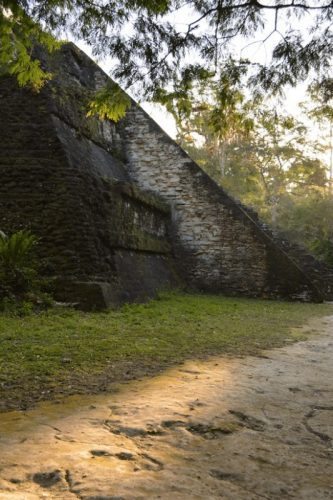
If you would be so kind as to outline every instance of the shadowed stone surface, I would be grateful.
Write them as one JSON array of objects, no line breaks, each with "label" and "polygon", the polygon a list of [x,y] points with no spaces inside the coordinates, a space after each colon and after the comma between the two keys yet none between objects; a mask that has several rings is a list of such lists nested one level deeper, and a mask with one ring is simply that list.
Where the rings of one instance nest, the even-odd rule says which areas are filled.
[{"label": "shadowed stone surface", "polygon": [[310,340],[265,352],[265,357],[216,358],[206,361],[189,361],[154,378],[117,386],[118,391],[101,396],[73,397],[54,404],[44,404],[29,412],[13,412],[0,415],[0,500],[79,499],[86,500],[120,498],[127,500],[163,499],[188,500],[196,499],[267,500],[295,499],[302,500],[324,500],[332,498],[333,484],[333,362],[333,317],[313,321],[309,327],[311,334]]}]

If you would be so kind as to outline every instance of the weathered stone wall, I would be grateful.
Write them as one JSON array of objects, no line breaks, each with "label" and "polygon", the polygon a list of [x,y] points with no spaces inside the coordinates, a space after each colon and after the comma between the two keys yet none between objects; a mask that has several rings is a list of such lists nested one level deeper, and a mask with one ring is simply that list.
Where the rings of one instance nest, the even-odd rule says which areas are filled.
[{"label": "weathered stone wall", "polygon": [[[4,77],[0,81],[0,110],[1,114],[0,131],[1,144],[0,151],[0,228],[9,233],[22,228],[30,228],[40,239],[38,250],[45,273],[58,278],[58,297],[80,302],[89,308],[89,302],[116,302],[150,295],[158,289],[169,285],[176,280],[170,256],[169,230],[170,208],[153,194],[143,192],[130,184],[128,175],[120,159],[111,154],[110,126],[97,142],[98,133],[87,135],[78,122],[63,119],[58,110],[58,98],[54,98],[55,86],[46,88],[38,95],[26,89],[19,89],[14,81]],[[101,291],[98,282],[110,285]],[[155,270],[155,274],[146,272],[148,266]],[[88,282],[94,282],[93,288],[87,289]],[[108,148],[105,148],[105,137],[109,139]],[[66,91],[63,103],[69,98]]]},{"label": "weathered stone wall", "polygon": [[36,52],[45,68],[53,72],[53,80],[37,95],[19,88],[11,79],[0,79],[0,133],[2,144],[0,151],[0,228],[8,232],[27,226],[41,238],[40,257],[47,257],[47,273],[62,277],[59,297],[70,300],[76,297],[84,308],[92,301],[99,305],[151,295],[156,289],[177,282],[173,261],[186,283],[192,288],[251,296],[302,298],[306,300],[320,300],[320,295],[307,276],[250,214],[247,209],[238,204],[219,187],[134,103],[126,118],[118,124],[86,117],[87,106],[93,92],[108,80],[103,71],[75,46],[70,44],[52,56]]},{"label": "weathered stone wall", "polygon": [[[87,117],[88,106],[95,91],[106,84],[107,76],[91,59],[73,44],[63,45],[62,50],[48,56],[43,52],[37,51],[37,54],[46,70],[52,72],[53,78],[42,91],[49,96],[50,110],[53,117],[57,117],[63,130],[59,130],[59,136],[64,141],[64,145],[69,153],[72,148],[72,138],[67,135],[65,129],[67,125],[77,140],[79,144],[79,154],[83,156],[83,149],[87,149],[83,142],[88,141],[90,147],[96,146],[97,150],[92,151],[89,160],[89,169],[100,168],[100,154],[96,151],[100,148],[113,156],[112,177],[128,179],[128,175],[121,164],[124,158],[121,140],[114,123],[108,120],[100,120],[96,117]],[[109,175],[108,169],[101,175]],[[120,167],[116,172],[116,164]]]},{"label": "weathered stone wall", "polygon": [[130,175],[140,187],[158,193],[172,206],[173,233],[176,256],[184,277],[191,286],[206,290],[221,291],[225,293],[251,296],[284,297],[309,299],[318,297],[318,292],[300,268],[280,249],[273,242],[236,202],[232,199],[205,174],[147,115],[140,107],[134,105],[118,128],[123,140]]}]

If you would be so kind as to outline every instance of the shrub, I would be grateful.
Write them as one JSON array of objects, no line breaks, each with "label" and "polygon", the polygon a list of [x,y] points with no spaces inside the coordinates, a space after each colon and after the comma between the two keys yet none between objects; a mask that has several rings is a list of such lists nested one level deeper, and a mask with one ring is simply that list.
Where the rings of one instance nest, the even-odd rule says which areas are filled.
[{"label": "shrub", "polygon": [[39,276],[37,262],[34,257],[34,247],[38,244],[38,239],[29,231],[23,229],[8,236],[0,230],[0,309],[4,310],[11,309],[10,304],[27,303],[42,305],[50,301],[48,296],[42,291],[45,281]]}]

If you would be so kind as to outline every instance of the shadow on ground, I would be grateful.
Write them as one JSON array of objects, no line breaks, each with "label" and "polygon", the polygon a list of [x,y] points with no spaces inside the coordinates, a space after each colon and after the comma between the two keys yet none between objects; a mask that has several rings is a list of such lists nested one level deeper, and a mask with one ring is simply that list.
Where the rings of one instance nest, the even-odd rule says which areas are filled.
[{"label": "shadow on ground", "polygon": [[215,358],[208,361],[187,362],[153,378],[122,384],[109,395],[71,397],[59,403],[43,404],[28,412],[11,412],[0,415],[1,434],[0,445],[0,499],[9,500],[66,499],[102,500],[139,499],[233,499],[237,500],[294,498],[314,500],[332,498],[333,484],[333,317],[314,321],[309,327],[314,331],[309,340],[266,352],[262,357],[248,357],[241,359]]}]

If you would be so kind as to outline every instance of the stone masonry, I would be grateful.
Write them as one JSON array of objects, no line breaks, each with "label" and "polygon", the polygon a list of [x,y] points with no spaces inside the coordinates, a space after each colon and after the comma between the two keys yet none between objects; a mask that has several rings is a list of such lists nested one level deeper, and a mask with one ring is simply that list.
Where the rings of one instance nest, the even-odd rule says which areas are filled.
[{"label": "stone masonry", "polygon": [[182,262],[181,271],[185,281],[195,288],[213,291],[219,290],[227,294],[277,298],[288,297],[292,299],[314,297],[318,292],[309,278],[302,270],[302,263],[290,258],[283,248],[259,222],[255,215],[234,200],[207,175],[200,168],[185,152],[160,129],[140,107],[134,105],[119,127],[123,138],[128,168],[132,179],[142,188],[156,192],[171,206],[174,250],[178,262]]},{"label": "stone masonry", "polygon": [[302,265],[304,258],[288,254],[288,248],[262,226],[255,215],[230,197],[188,157],[186,153],[134,102],[124,119],[117,123],[86,117],[87,105],[94,91],[106,83],[107,77],[97,65],[73,44],[68,44],[52,56],[36,51],[43,65],[53,73],[53,80],[38,94],[18,87],[11,78],[0,78],[0,138],[0,229],[9,232],[28,227],[40,238],[39,252],[45,274],[53,276],[58,298],[75,302],[82,308],[102,308],[115,303],[151,297],[158,289],[184,285],[191,289],[252,297],[283,298],[319,301],[330,292],[330,283],[320,290],[320,271],[315,281],[311,269],[316,267],[316,261]]}]

